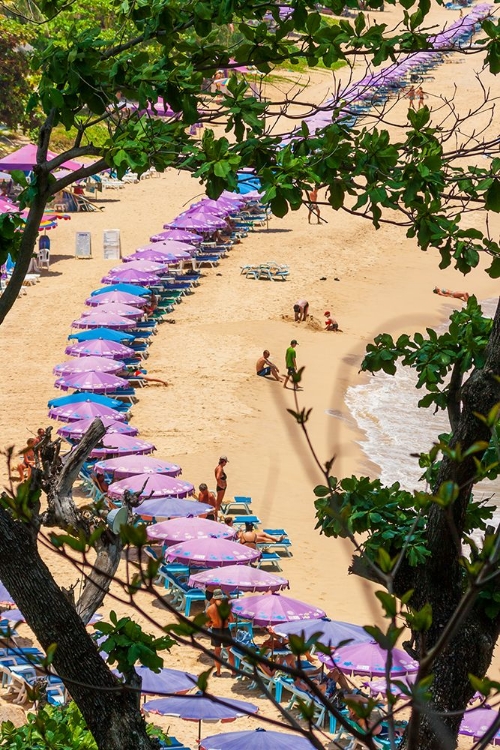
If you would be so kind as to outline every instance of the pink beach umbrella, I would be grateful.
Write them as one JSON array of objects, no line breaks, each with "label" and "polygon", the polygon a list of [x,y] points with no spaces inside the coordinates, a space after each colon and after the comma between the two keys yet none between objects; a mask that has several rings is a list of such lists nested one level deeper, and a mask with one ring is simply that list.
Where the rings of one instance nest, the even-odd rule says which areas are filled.
[{"label": "pink beach umbrella", "polygon": [[115,304],[129,305],[133,307],[142,308],[146,306],[147,300],[143,297],[125,292],[115,290],[115,291],[106,292],[92,296],[86,299],[85,304],[92,307],[104,305]]},{"label": "pink beach umbrella", "polygon": [[[94,418],[88,418],[73,422],[58,429],[58,434],[64,437],[79,441],[85,434],[94,422]],[[138,428],[132,426],[108,416],[101,416],[100,418],[106,430],[107,434],[118,433],[132,436],[136,436],[139,432]]]},{"label": "pink beach umbrella", "polygon": [[[244,565],[259,559],[261,555],[260,551],[245,546],[237,542],[230,541],[225,539],[209,537],[183,542],[170,547],[166,552],[165,558],[171,562],[179,562],[189,565],[210,568],[235,564]],[[209,512],[213,510],[209,505]]]},{"label": "pink beach umbrella", "polygon": [[159,233],[150,237],[150,241],[154,243],[157,242],[162,242],[166,240],[171,241],[177,241],[183,243],[197,244],[203,240],[203,236],[189,231],[178,229],[168,229],[168,225],[165,225],[165,231]]},{"label": "pink beach umbrella", "polygon": [[100,458],[118,456],[123,456],[129,454],[147,454],[151,453],[155,450],[155,446],[151,443],[139,439],[139,438],[117,433],[104,435],[99,446],[92,450],[90,456],[93,458]]},{"label": "pink beach umbrella", "polygon": [[98,307],[97,310],[75,321],[70,325],[74,328],[87,329],[104,327],[116,330],[120,330],[134,327],[136,325],[134,321],[129,318],[124,318],[124,317],[112,312],[100,312]]},{"label": "pink beach umbrella", "polygon": [[91,357],[106,358],[109,360],[119,360],[136,358],[137,354],[134,349],[114,341],[99,339],[93,339],[79,342],[66,347],[65,352],[69,356],[86,358]]},{"label": "pink beach umbrella", "polygon": [[202,515],[206,515],[214,509],[210,505],[193,500],[185,499],[174,497],[158,498],[144,501],[141,505],[133,510],[134,513],[146,519],[157,518],[163,518],[168,519],[180,517],[193,517]]},{"label": "pink beach umbrella", "polygon": [[[349,645],[336,649],[332,656],[320,654],[319,659],[329,668],[338,667],[343,673],[354,675],[385,676],[388,652],[375,642],[368,642]],[[406,652],[399,649],[392,649],[392,656],[391,677],[410,674],[418,671],[419,666],[418,662],[410,657]]]},{"label": "pink beach umbrella", "polygon": [[106,304],[104,303],[95,308],[87,307],[82,312],[82,318],[95,314],[96,310],[99,314],[108,313],[115,314],[127,318],[138,319],[144,316],[144,310],[138,308],[137,306],[133,306],[121,303],[110,303]]},{"label": "pink beach umbrella", "polygon": [[[7,171],[17,170],[24,171],[31,171],[37,160],[37,146],[33,144],[28,144],[0,159],[0,169]],[[68,160],[59,166],[71,171],[75,171],[85,165],[72,160]],[[52,160],[58,155],[53,152],[48,150],[47,155],[47,160]]]},{"label": "pink beach umbrella", "polygon": [[295,599],[275,593],[246,597],[231,604],[232,613],[238,617],[251,620],[256,625],[268,626],[280,623],[300,620],[317,619],[325,616],[325,612],[318,607],[310,605]]},{"label": "pink beach umbrella", "polygon": [[148,526],[147,533],[148,538],[156,541],[160,541],[169,544],[174,544],[195,539],[211,537],[232,539],[238,534],[236,530],[226,525],[211,520],[200,518],[178,518]]},{"label": "pink beach umbrella", "polygon": [[106,284],[124,283],[148,287],[156,286],[162,283],[160,277],[154,274],[127,267],[131,264],[124,264],[119,270],[111,272],[106,276],[101,279],[101,283]]},{"label": "pink beach umbrella", "polygon": [[64,390],[68,390],[72,389],[80,391],[85,391],[102,394],[113,393],[121,389],[128,388],[129,384],[128,380],[106,372],[97,372],[92,371],[88,372],[81,372],[61,377],[55,381],[55,387]]},{"label": "pink beach umbrella", "polygon": [[69,375],[86,372],[98,372],[115,374],[124,368],[126,364],[110,359],[97,356],[89,356],[67,361],[56,365],[53,369],[54,374],[60,376]]},{"label": "pink beach umbrella", "polygon": [[[232,565],[223,567],[214,568],[189,576],[189,586],[203,589],[220,588],[227,594],[240,592],[275,591],[289,588],[289,583],[287,579],[257,568],[245,565]],[[148,527],[148,536],[150,530],[155,527]]]},{"label": "pink beach umbrella", "polygon": [[180,466],[150,456],[134,455],[127,455],[125,456],[106,460],[96,463],[95,470],[101,473],[109,473],[113,474],[115,480],[126,478],[139,474],[164,474],[172,477],[176,477],[183,473]]},{"label": "pink beach umbrella", "polygon": [[126,422],[127,415],[109,407],[92,401],[81,401],[67,404],[63,406],[53,407],[49,410],[49,417],[54,420],[68,422],[75,422],[86,419],[94,420],[96,418],[108,418],[113,421],[119,421]]},{"label": "pink beach umbrella", "polygon": [[138,474],[112,483],[108,489],[108,496],[115,498],[120,499],[127,490],[136,493],[140,493],[140,497],[145,499],[175,497],[182,498],[192,494],[194,490],[194,486],[187,482],[172,477],[165,474],[149,474]]}]

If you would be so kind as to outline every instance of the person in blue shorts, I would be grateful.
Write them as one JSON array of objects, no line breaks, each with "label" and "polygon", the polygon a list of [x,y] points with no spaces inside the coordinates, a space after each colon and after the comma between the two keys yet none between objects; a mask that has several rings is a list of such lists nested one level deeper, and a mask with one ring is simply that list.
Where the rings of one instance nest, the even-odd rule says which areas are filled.
[{"label": "person in blue shorts", "polygon": [[263,355],[257,360],[256,367],[256,375],[263,377],[267,377],[271,374],[275,380],[281,382],[282,379],[279,375],[279,369],[269,360],[270,354],[269,350],[264,350]]}]

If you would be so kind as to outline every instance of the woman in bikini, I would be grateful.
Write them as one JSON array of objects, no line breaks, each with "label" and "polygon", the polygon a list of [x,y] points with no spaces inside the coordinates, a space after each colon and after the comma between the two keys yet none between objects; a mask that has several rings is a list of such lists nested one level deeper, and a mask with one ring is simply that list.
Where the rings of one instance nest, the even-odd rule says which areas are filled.
[{"label": "woman in bikini", "polygon": [[215,470],[216,488],[217,496],[216,511],[215,515],[217,516],[220,510],[227,487],[227,476],[225,472],[225,468],[228,462],[227,456],[221,456]]},{"label": "woman in bikini", "polygon": [[263,544],[267,542],[271,543],[275,543],[284,539],[283,535],[278,538],[270,535],[264,532],[256,532],[254,528],[254,524],[250,522],[245,522],[245,530],[239,533],[239,542],[253,549],[257,549],[257,544]]}]

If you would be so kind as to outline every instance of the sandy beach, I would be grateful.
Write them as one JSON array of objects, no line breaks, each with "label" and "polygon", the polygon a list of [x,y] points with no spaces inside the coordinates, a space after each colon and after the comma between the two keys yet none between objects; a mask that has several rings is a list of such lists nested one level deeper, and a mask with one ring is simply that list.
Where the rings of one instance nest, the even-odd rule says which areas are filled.
[{"label": "sandy beach", "polygon": [[[377,476],[377,468],[362,451],[363,435],[352,421],[343,399],[347,387],[364,381],[358,371],[365,347],[378,332],[409,333],[442,323],[459,301],[433,295],[433,286],[467,290],[482,299],[498,295],[499,284],[484,273],[484,263],[465,278],[453,269],[439,270],[437,252],[422,253],[399,226],[385,225],[377,231],[366,220],[321,207],[323,224],[308,225],[306,208],[269,222],[268,227],[251,233],[214,269],[204,269],[200,285],[174,312],[175,325],[161,324],[146,364],[149,375],[168,380],[169,387],[154,386],[141,390],[131,418],[141,437],[156,444],[156,456],[181,464],[184,478],[197,486],[202,482],[213,485],[213,472],[220,454],[228,455],[228,495],[251,495],[253,509],[266,527],[285,527],[293,543],[293,557],[283,560],[283,573],[290,581],[290,596],[321,606],[331,618],[362,624],[374,623],[379,616],[370,585],[346,574],[351,554],[350,544],[326,539],[315,530],[313,487],[323,480],[302,434],[287,410],[294,407],[294,394],[276,382],[255,377],[255,362],[265,348],[270,350],[272,360],[284,371],[284,353],[292,338],[298,339],[297,363],[305,368],[298,404],[312,410],[308,431],[321,463],[336,455],[333,473],[340,478],[355,473]],[[104,229],[120,228],[123,255],[132,252],[202,194],[203,188],[187,175],[170,170],[167,174],[103,194],[102,212],[75,214],[51,233],[52,251],[50,270],[18,301],[0,331],[5,360],[0,417],[1,445],[21,448],[38,427],[48,425],[46,401],[62,394],[54,389],[53,365],[66,360],[64,352],[72,320],[78,317],[88,296],[115,261],[103,260],[102,241]],[[465,107],[474,89],[474,66],[479,60],[460,64],[445,64],[435,70],[434,80],[424,83],[429,95],[451,94],[460,71],[459,105]],[[285,283],[248,279],[239,273],[242,265],[272,260],[289,265],[291,275]],[[201,672],[208,662],[187,649],[174,649],[165,666]],[[244,697],[259,704],[267,716],[276,713],[240,684],[224,678],[216,686],[221,695]],[[167,718],[157,722],[194,747],[196,725]],[[92,232],[93,258],[74,259],[75,231]],[[294,301],[307,298],[315,323],[292,323]],[[240,720],[229,725],[207,725],[204,735],[256,726],[256,720]],[[59,581],[77,577],[67,564],[46,553]],[[344,332],[335,334],[321,330],[324,310],[330,310]],[[171,619],[143,597],[144,608],[163,624]],[[402,127],[408,102],[399,101],[391,116]],[[313,82],[318,94],[332,85],[324,71]],[[438,26],[455,19],[455,14],[440,10],[434,17]],[[107,598],[103,611],[128,611]],[[498,658],[489,674],[498,679]],[[475,221],[466,215],[464,225]]]}]

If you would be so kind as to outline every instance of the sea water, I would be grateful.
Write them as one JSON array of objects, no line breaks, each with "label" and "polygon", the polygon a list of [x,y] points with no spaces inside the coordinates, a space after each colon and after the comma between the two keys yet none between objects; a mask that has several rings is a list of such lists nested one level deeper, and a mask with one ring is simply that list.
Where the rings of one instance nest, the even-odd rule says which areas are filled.
[{"label": "sea water", "polygon": [[[427,392],[424,388],[417,390],[415,372],[409,368],[399,367],[394,377],[381,373],[369,377],[369,381],[361,385],[349,387],[346,393],[345,402],[363,435],[359,443],[369,460],[379,467],[381,483],[389,486],[397,480],[405,490],[426,489],[425,483],[419,481],[423,472],[413,454],[427,453],[438,440],[439,434],[451,431],[445,410],[434,413],[433,408],[418,408],[418,402]],[[491,504],[498,507],[494,520],[500,524],[500,478],[493,482],[483,482],[475,488],[475,499],[492,497]],[[481,303],[484,315],[493,316],[497,305],[497,299],[489,299]],[[447,329],[444,325],[436,330],[441,331]]]}]

